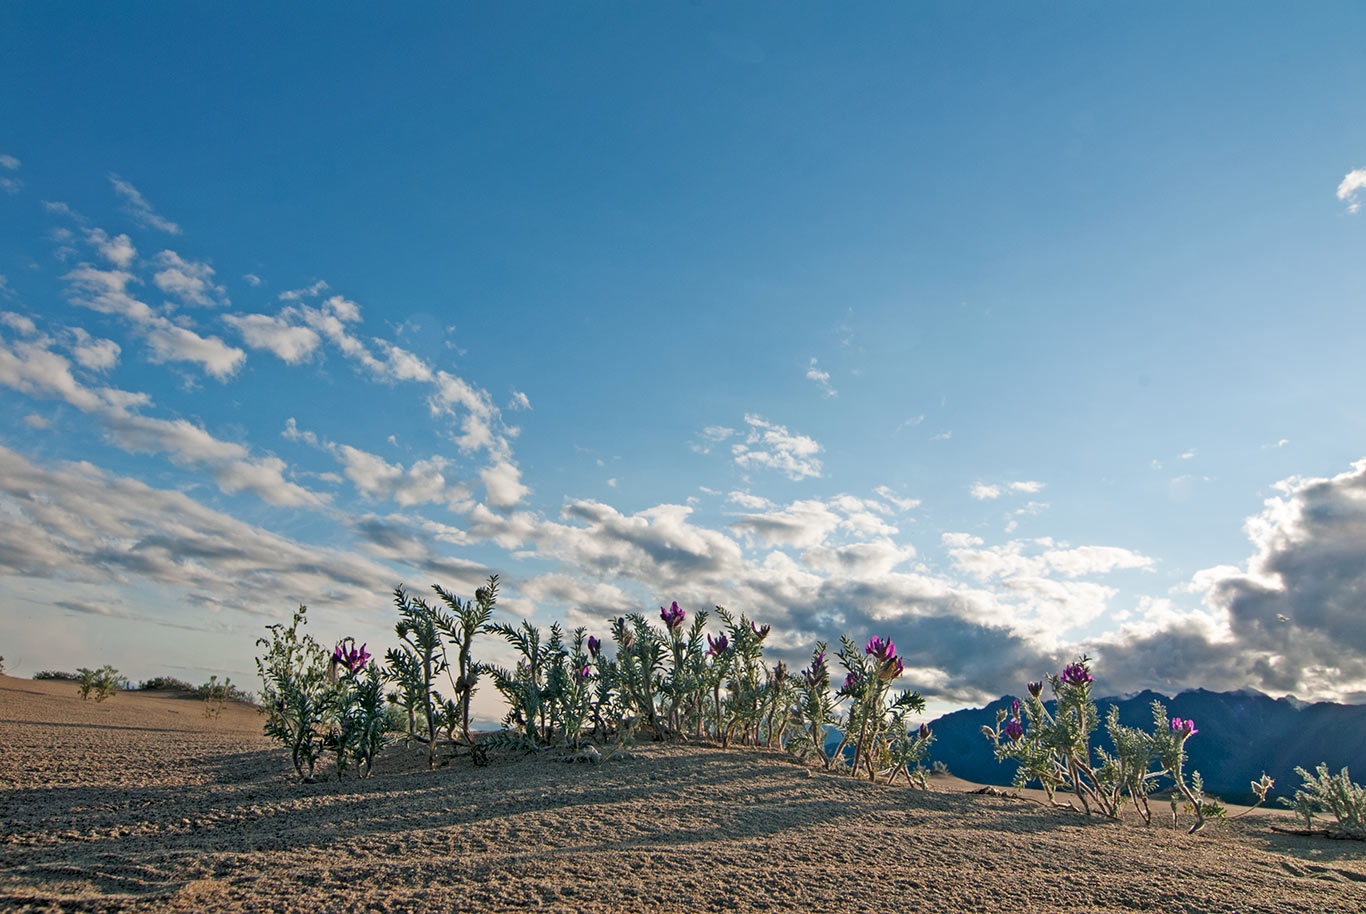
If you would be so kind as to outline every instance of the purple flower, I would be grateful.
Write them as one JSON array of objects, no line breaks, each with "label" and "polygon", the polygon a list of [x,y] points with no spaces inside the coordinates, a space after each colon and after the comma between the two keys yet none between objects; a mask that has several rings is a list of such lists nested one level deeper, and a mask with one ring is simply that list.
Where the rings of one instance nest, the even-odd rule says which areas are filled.
[{"label": "purple flower", "polygon": [[1178,718],[1172,718],[1170,722],[1171,728],[1182,740],[1199,732],[1195,726],[1193,720],[1185,720]]},{"label": "purple flower", "polygon": [[709,647],[706,652],[706,656],[718,656],[726,651],[729,647],[729,643],[727,637],[723,634],[714,639],[708,633],[707,638]]},{"label": "purple flower", "polygon": [[1081,686],[1093,682],[1093,679],[1086,667],[1081,663],[1074,663],[1067,666],[1064,670],[1061,676],[1061,681],[1066,684],[1077,686]]},{"label": "purple flower", "polygon": [[575,672],[577,676],[581,681],[586,681],[590,678],[591,670],[589,666],[585,666]]},{"label": "purple flower", "polygon": [[1014,699],[1012,703],[1012,716],[1019,717],[1021,710],[1021,706],[1018,699]]},{"label": "purple flower", "polygon": [[840,690],[841,694],[851,694],[860,686],[860,677],[854,672],[848,673]]},{"label": "purple flower", "polygon": [[678,605],[675,600],[669,609],[660,608],[660,615],[669,632],[673,632],[683,624],[686,614]]},{"label": "purple flower", "polygon": [[1021,721],[1017,718],[1012,718],[1004,724],[1001,732],[1013,741],[1017,741],[1023,737],[1024,731]]},{"label": "purple flower", "polygon": [[587,640],[587,645],[590,655],[595,658],[599,655],[601,648],[601,643],[595,636],[589,636]]},{"label": "purple flower", "polygon": [[1027,683],[1027,688],[1032,697],[1037,698],[1040,696],[1043,688],[1043,682],[1041,681]]},{"label": "purple flower", "polygon": [[827,678],[823,669],[816,670],[808,669],[803,669],[800,674],[807,686],[814,688],[824,683]]},{"label": "purple flower", "polygon": [[353,675],[363,668],[372,655],[366,649],[366,644],[362,644],[359,648],[355,647],[354,642],[350,638],[336,644],[332,657],[333,661],[337,664],[346,667]]},{"label": "purple flower", "polygon": [[771,626],[766,624],[762,626],[758,626],[753,622],[750,623],[750,628],[752,632],[758,640],[763,640],[769,633],[771,629]]},{"label": "purple flower", "polygon": [[881,661],[885,661],[896,656],[896,651],[894,643],[889,639],[884,640],[882,637],[872,637],[866,645],[865,654],[877,657]]}]

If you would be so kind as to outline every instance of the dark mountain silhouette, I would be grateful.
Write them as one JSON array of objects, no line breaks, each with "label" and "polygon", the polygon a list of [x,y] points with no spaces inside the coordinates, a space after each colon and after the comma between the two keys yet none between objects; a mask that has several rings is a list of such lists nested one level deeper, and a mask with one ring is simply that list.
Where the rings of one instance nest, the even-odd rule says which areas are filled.
[{"label": "dark mountain silhouette", "polygon": [[[1186,742],[1190,770],[1201,772],[1207,792],[1230,802],[1251,802],[1250,782],[1265,772],[1275,780],[1274,796],[1291,796],[1303,782],[1293,770],[1297,765],[1312,771],[1322,761],[1335,773],[1345,766],[1354,767],[1353,781],[1366,782],[1366,705],[1344,705],[1327,702],[1307,704],[1292,698],[1273,699],[1257,691],[1213,692],[1197,688],[1170,698],[1147,690],[1131,697],[1096,699],[1102,723],[1096,735],[1101,745],[1111,748],[1103,726],[1109,705],[1118,705],[1120,723],[1152,730],[1151,702],[1157,700],[1167,707],[1167,716],[1193,720],[1199,731]],[[995,725],[997,709],[1010,707],[1011,697],[1003,697],[983,708],[953,712],[931,723],[936,739],[930,750],[930,761],[942,761],[953,775],[979,783],[1005,785],[1014,778],[1015,764],[995,761],[990,741],[981,734],[982,725]],[[1159,791],[1171,783],[1160,781]]]}]

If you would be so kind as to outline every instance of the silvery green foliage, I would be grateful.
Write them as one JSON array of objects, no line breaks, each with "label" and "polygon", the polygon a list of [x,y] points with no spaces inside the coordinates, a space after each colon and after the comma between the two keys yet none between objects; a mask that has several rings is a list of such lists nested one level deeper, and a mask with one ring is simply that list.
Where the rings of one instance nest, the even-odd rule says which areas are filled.
[{"label": "silvery green foliage", "polygon": [[[399,647],[390,649],[386,654],[387,676],[399,684],[400,696],[410,714],[410,738],[421,738],[428,745],[428,767],[434,767],[437,729],[436,708],[441,700],[435,691],[435,679],[449,667],[440,631],[446,618],[420,598],[410,597],[401,584],[394,592],[394,604],[400,615],[395,631],[401,641]],[[414,726],[419,711],[425,720],[426,737],[417,737]]]},{"label": "silvery green foliage", "polygon": [[852,746],[853,756],[849,763],[850,773],[860,777],[864,771],[872,781],[885,774],[892,780],[904,773],[912,783],[924,783],[920,765],[932,739],[928,727],[908,730],[907,717],[924,712],[925,702],[917,691],[893,689],[892,683],[903,674],[904,666],[891,641],[877,637],[870,639],[863,651],[847,637],[842,637],[838,656],[847,673],[843,683],[836,693],[836,703],[848,703],[840,724],[844,737],[826,764],[844,766],[847,757],[846,746]]},{"label": "silvery green foliage", "polygon": [[584,728],[594,714],[595,694],[589,657],[586,652],[585,629],[579,628],[573,632],[570,644],[566,645],[560,624],[553,623],[544,639],[539,628],[525,621],[517,628],[504,624],[490,625],[488,631],[502,635],[517,651],[519,655],[516,668],[486,667],[497,687],[509,704],[509,712],[504,721],[504,727],[515,732],[526,746],[578,745]]},{"label": "silvery green foliage", "polygon": [[116,694],[119,684],[119,675],[117,670],[108,664],[96,669],[78,668],[79,693],[83,701],[93,696],[98,703]]},{"label": "silvery green foliage", "polygon": [[1366,788],[1351,781],[1348,768],[1344,767],[1338,774],[1332,774],[1325,763],[1320,763],[1313,774],[1299,766],[1295,770],[1303,780],[1303,786],[1295,791],[1293,801],[1286,801],[1304,818],[1307,828],[1313,828],[1313,818],[1316,813],[1331,813],[1336,819],[1339,828],[1356,836],[1366,837]]},{"label": "silvery green foliage", "polygon": [[449,615],[438,614],[438,628],[455,648],[457,660],[454,669],[447,663],[447,671],[456,699],[443,702],[442,717],[451,739],[455,742],[455,728],[459,726],[461,738],[466,745],[474,745],[469,729],[471,700],[476,688],[481,668],[472,658],[471,649],[475,637],[486,630],[497,600],[499,577],[492,574],[484,587],[476,589],[474,601],[463,601],[438,585],[433,585],[433,590],[451,611]]},{"label": "silvery green foliage", "polygon": [[[1119,725],[1117,709],[1111,707],[1105,723],[1115,751],[1111,754],[1091,744],[1099,725],[1088,658],[1082,657],[1061,672],[1029,685],[1026,704],[1015,701],[1010,710],[999,710],[996,727],[983,727],[983,734],[993,742],[997,759],[1017,762],[1015,785],[1018,789],[1037,782],[1057,806],[1057,791],[1072,791],[1082,811],[1117,818],[1127,798],[1147,824],[1152,822],[1148,799],[1160,778],[1171,781],[1174,821],[1177,802],[1183,799],[1196,820],[1189,831],[1201,829],[1207,815],[1222,815],[1222,808],[1205,798],[1199,772],[1186,776],[1185,741],[1197,732],[1192,721],[1168,720],[1163,704],[1152,702],[1154,728],[1151,732]],[[1041,697],[1045,680],[1049,684],[1056,703],[1051,713]]]},{"label": "silvery green foliage", "polygon": [[831,760],[825,745],[827,728],[836,722],[836,702],[830,690],[830,677],[826,658],[827,644],[823,640],[815,646],[810,667],[802,671],[794,681],[797,692],[794,715],[802,736],[789,744],[789,749],[802,758],[813,755],[829,768]]},{"label": "silvery green foliage", "polygon": [[339,778],[348,765],[355,764],[362,778],[368,778],[372,772],[374,759],[387,742],[388,718],[383,686],[385,673],[372,660],[354,670],[333,664],[338,676],[331,690],[324,744],[336,753],[336,771]]},{"label": "silvery green foliage", "polygon": [[257,669],[263,684],[262,699],[267,718],[264,731],[291,752],[291,759],[298,774],[307,781],[312,781],[316,762],[324,750],[323,738],[330,700],[331,685],[327,678],[328,658],[323,650],[308,634],[300,632],[300,627],[306,624],[306,608],[300,605],[288,627],[280,623],[267,626],[270,636],[256,640],[257,647],[266,647],[265,655],[256,657]]}]

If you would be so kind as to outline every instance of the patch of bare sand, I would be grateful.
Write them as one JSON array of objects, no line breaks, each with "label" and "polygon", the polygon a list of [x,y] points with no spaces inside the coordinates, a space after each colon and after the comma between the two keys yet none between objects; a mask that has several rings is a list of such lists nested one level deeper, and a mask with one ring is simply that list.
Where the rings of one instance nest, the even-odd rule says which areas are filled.
[{"label": "patch of bare sand", "polygon": [[1262,812],[1196,836],[1103,821],[1011,799],[964,794],[967,784],[937,782],[931,791],[873,785],[809,769],[767,752],[650,744],[598,766],[506,755],[473,769],[466,758],[429,773],[417,752],[393,749],[370,780],[298,784],[283,754],[264,740],[257,711],[234,705],[210,721],[195,700],[124,693],[102,704],[79,701],[72,684],[0,680],[0,909],[43,911],[506,911],[532,907],[570,911],[1041,911],[1359,912],[1366,908],[1366,854],[1361,844],[1273,835]]}]

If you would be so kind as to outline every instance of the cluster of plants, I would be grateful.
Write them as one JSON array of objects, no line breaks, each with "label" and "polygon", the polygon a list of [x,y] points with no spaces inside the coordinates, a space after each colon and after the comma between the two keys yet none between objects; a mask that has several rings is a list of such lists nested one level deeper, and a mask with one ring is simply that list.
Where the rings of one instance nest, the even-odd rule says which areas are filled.
[{"label": "cluster of plants", "polygon": [[87,700],[92,697],[99,703],[116,694],[122,683],[119,673],[114,667],[107,664],[97,669],[93,669],[82,667],[77,669],[77,677],[79,684],[79,693],[82,700]]},{"label": "cluster of plants", "polygon": [[[895,687],[905,668],[891,641],[874,637],[862,649],[845,637],[837,657],[845,672],[841,685],[833,687],[825,643],[817,644],[809,667],[794,676],[781,661],[770,665],[763,654],[771,628],[716,606],[715,615],[704,611],[689,615],[676,604],[660,609],[658,625],[635,613],[610,621],[605,640],[580,627],[567,634],[557,622],[545,630],[526,621],[516,626],[492,620],[499,584],[495,575],[467,601],[436,585],[432,603],[399,587],[394,593],[399,645],[388,650],[382,667],[340,642],[331,659],[301,628],[305,620],[302,606],[290,626],[269,625],[270,636],[257,642],[268,650],[256,662],[263,681],[268,733],[289,749],[298,774],[312,779],[317,762],[327,750],[335,753],[338,773],[353,761],[366,776],[373,754],[384,742],[384,726],[397,715],[404,740],[425,744],[430,767],[441,743],[479,758],[493,744],[536,750],[580,747],[587,741],[621,744],[633,736],[774,747],[859,776],[924,784],[923,761],[933,737],[927,726],[910,727],[909,718],[925,710],[919,693]],[[485,674],[509,706],[501,734],[479,743],[470,731],[470,701]],[[514,650],[515,662],[507,667],[474,660],[471,647],[480,634],[502,638]],[[826,745],[833,726],[844,735],[833,749]],[[387,714],[379,695],[389,685]]]},{"label": "cluster of plants", "polygon": [[[1226,809],[1205,794],[1199,771],[1187,772],[1186,741],[1199,732],[1194,721],[1168,717],[1162,702],[1152,701],[1153,729],[1120,725],[1117,708],[1111,705],[1104,722],[1113,752],[1091,742],[1101,722],[1092,693],[1093,678],[1085,655],[1058,673],[1027,684],[1028,697],[1023,704],[1016,698],[1009,709],[998,710],[996,727],[983,726],[983,734],[992,741],[998,761],[1016,761],[1015,787],[1022,788],[1037,782],[1055,805],[1073,806],[1056,800],[1058,792],[1071,792],[1083,812],[1118,818],[1127,800],[1147,825],[1153,820],[1149,799],[1158,789],[1168,789],[1174,828],[1180,805],[1195,818],[1188,832],[1201,830],[1207,818],[1225,819]],[[1264,774],[1250,786],[1258,798],[1254,808],[1264,802],[1274,782]],[[1053,695],[1052,711],[1042,699],[1045,682]]]},{"label": "cluster of plants", "polygon": [[228,702],[252,703],[254,697],[248,692],[232,684],[231,679],[227,677],[220,683],[215,675],[211,675],[208,681],[198,686],[193,685],[187,681],[171,676],[158,676],[142,681],[138,686],[138,691],[168,691],[185,693],[204,702],[204,712],[206,717],[217,718]]},{"label": "cluster of plants", "polygon": [[75,673],[65,671],[51,670],[44,670],[34,673],[32,679],[36,681],[78,681],[80,677]]}]

